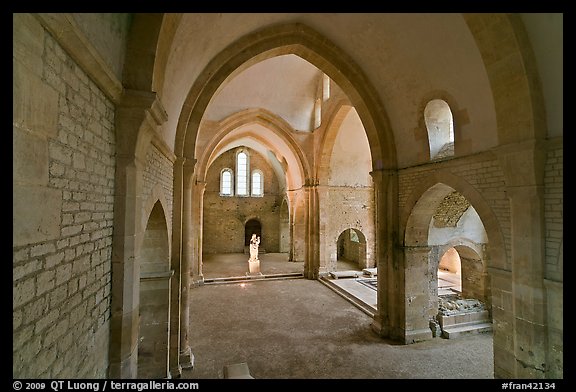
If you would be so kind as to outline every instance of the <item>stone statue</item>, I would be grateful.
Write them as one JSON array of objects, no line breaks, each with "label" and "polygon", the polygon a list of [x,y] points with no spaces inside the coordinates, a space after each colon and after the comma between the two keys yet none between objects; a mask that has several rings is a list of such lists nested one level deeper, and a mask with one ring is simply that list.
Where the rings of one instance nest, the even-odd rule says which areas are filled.
[{"label": "stone statue", "polygon": [[250,254],[250,258],[249,261],[258,261],[258,250],[260,241],[260,237],[255,234],[252,234],[249,247]]}]

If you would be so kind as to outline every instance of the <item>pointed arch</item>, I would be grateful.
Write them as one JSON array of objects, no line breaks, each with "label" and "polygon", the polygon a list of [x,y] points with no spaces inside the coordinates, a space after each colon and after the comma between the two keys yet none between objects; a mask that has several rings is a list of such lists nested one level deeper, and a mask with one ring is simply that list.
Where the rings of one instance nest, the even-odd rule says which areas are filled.
[{"label": "pointed arch", "polygon": [[371,150],[374,168],[394,168],[396,164],[396,156],[394,138],[382,105],[375,90],[363,72],[353,59],[324,37],[307,26],[298,23],[266,27],[244,36],[226,48],[213,58],[196,80],[185,101],[177,124],[175,152],[177,156],[193,157],[200,123],[204,112],[215,92],[225,83],[227,78],[262,60],[284,54],[296,54],[317,67],[337,83],[346,94],[357,111],[365,127]]},{"label": "pointed arch", "polygon": [[[211,163],[223,152],[228,141],[243,137],[248,137],[255,140],[286,161],[285,170],[292,174],[287,178],[290,189],[298,188],[304,184],[306,179],[311,177],[311,168],[303,150],[293,136],[294,130],[288,123],[278,116],[264,109],[249,109],[235,113],[219,122],[216,127],[217,131],[211,139],[198,152],[197,172],[199,178],[204,179]],[[271,132],[268,135],[250,131],[245,126],[253,124],[261,125],[265,130]],[[272,143],[271,139],[279,143]]]},{"label": "pointed arch", "polygon": [[480,192],[462,178],[443,170],[439,170],[433,173],[419,184],[408,199],[400,217],[401,238],[404,246],[426,246],[429,224],[438,202],[444,198],[447,194],[456,190],[466,198],[474,208],[480,217],[485,229],[490,245],[490,256],[488,260],[488,267],[505,268],[507,261],[505,242],[497,217]]}]

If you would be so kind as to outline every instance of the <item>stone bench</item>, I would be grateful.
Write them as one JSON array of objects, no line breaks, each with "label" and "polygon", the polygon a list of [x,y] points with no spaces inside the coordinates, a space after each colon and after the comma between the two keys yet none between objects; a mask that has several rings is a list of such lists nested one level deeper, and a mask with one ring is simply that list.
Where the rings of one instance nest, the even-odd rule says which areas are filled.
[{"label": "stone bench", "polygon": [[223,371],[224,379],[255,379],[251,375],[247,363],[237,363],[239,364],[225,365]]}]

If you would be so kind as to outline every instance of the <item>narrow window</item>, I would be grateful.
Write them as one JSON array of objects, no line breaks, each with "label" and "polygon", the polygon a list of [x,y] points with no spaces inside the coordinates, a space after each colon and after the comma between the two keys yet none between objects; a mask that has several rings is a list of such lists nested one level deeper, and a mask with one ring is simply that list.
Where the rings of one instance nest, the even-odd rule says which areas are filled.
[{"label": "narrow window", "polygon": [[251,191],[252,196],[263,196],[263,175],[261,171],[259,170],[254,170],[252,173],[252,193]]},{"label": "narrow window", "polygon": [[432,160],[446,158],[454,155],[454,133],[453,116],[449,106],[446,102],[440,99],[433,99],[426,106],[424,113],[426,127],[427,127],[430,151],[430,157]]},{"label": "narrow window", "polygon": [[221,196],[231,196],[233,195],[232,188],[232,171],[227,168],[222,170],[221,175],[221,183],[220,192]]},{"label": "narrow window", "polygon": [[237,196],[248,196],[248,155],[244,152],[240,152],[237,156]]}]

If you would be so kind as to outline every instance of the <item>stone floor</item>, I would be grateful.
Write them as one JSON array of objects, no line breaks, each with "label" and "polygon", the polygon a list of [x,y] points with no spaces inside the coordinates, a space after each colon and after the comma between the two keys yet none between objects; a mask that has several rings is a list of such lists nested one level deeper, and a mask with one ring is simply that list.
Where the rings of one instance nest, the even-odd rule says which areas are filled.
[{"label": "stone floor", "polygon": [[[473,335],[464,339],[449,340],[440,338],[410,345],[403,345],[378,337],[370,327],[372,318],[319,281],[300,278],[275,280],[267,279],[237,281],[224,284],[210,284],[210,279],[245,275],[247,270],[247,255],[220,255],[204,257],[203,273],[208,283],[190,292],[190,340],[195,359],[195,368],[183,371],[182,379],[222,379],[224,366],[247,362],[252,376],[257,379],[493,379],[492,333]],[[302,272],[303,263],[292,263],[282,254],[264,254],[260,256],[262,274],[281,274]],[[375,291],[365,285],[356,283],[368,290]]]}]

